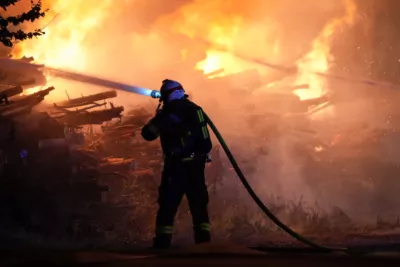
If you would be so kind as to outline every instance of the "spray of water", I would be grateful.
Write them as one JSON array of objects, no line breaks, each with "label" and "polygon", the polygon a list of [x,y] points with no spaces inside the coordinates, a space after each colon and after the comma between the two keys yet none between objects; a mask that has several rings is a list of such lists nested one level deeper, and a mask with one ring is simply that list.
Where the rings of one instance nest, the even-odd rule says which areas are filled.
[{"label": "spray of water", "polygon": [[157,91],[150,89],[131,85],[109,80],[89,75],[82,74],[64,70],[55,68],[47,67],[43,65],[36,64],[32,64],[23,60],[18,60],[7,58],[0,58],[0,69],[6,69],[9,71],[19,72],[19,73],[36,71],[41,69],[51,76],[82,83],[111,88],[145,96],[150,96],[154,98],[160,97]]},{"label": "spray of water", "polygon": [[145,96],[152,96],[152,93],[154,90],[126,84],[113,81],[93,76],[81,74],[63,70],[52,68],[47,68],[46,66],[45,71],[53,76],[78,82],[89,84],[116,89],[126,91],[132,93],[139,94]]}]

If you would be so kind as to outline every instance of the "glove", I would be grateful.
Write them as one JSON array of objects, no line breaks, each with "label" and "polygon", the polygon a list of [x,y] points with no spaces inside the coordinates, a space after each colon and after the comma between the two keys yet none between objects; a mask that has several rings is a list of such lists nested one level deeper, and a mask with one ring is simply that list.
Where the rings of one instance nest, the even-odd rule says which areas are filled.
[{"label": "glove", "polygon": [[207,153],[206,156],[206,163],[211,163],[212,162],[212,158],[210,153]]}]

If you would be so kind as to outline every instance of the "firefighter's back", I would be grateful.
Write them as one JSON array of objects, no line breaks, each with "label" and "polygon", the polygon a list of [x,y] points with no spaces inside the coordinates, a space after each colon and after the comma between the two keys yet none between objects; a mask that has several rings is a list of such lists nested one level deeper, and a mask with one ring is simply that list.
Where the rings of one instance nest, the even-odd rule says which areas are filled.
[{"label": "firefighter's back", "polygon": [[211,151],[212,145],[204,114],[202,108],[194,103],[186,99],[174,100],[163,108],[165,120],[170,125],[165,125],[166,132],[161,132],[161,140],[164,152],[167,155],[178,155],[183,158],[197,156],[203,156]]}]

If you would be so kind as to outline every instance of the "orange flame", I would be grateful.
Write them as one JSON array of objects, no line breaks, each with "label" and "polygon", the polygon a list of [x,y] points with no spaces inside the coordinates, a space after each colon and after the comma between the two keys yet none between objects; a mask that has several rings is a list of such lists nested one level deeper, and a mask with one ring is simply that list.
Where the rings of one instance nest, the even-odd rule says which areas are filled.
[{"label": "orange flame", "polygon": [[[13,52],[13,57],[18,58],[25,56],[34,58],[36,63],[45,64],[47,66],[66,69],[70,69],[76,71],[86,71],[87,67],[87,59],[85,55],[87,50],[91,48],[85,44],[85,38],[97,29],[98,25],[101,25],[109,13],[107,12],[112,6],[113,1],[109,0],[96,1],[92,0],[47,0],[42,2],[43,9],[50,8],[45,17],[40,22],[40,27],[45,27],[46,34],[36,39],[27,40],[16,45]],[[40,90],[43,86],[39,86],[25,90],[23,94],[30,94]],[[57,90],[51,95],[57,94]],[[48,81],[52,77],[47,77]]]},{"label": "orange flame", "polygon": [[293,92],[301,98],[299,99],[307,99],[319,97],[326,92],[326,82],[325,78],[313,74],[313,72],[317,72],[324,73],[329,71],[330,65],[334,58],[331,53],[330,46],[332,37],[337,29],[345,24],[350,25],[354,22],[354,18],[356,7],[352,1],[346,0],[345,3],[346,11],[346,15],[340,18],[336,18],[324,27],[319,36],[313,41],[311,50],[301,59],[297,63],[299,71],[295,84],[309,84],[309,89],[298,89]]},{"label": "orange flame", "polygon": [[[256,11],[258,4],[262,3],[267,8],[266,12],[272,12],[279,5],[279,1],[255,1],[253,5],[243,1],[203,0],[193,0],[172,14],[161,16],[155,25],[168,31],[186,35],[194,40],[199,39],[211,44],[206,52],[206,58],[198,62],[195,67],[207,74],[222,69],[214,76],[222,76],[239,72],[251,68],[260,68],[256,63],[236,57],[234,51],[245,52],[246,56],[253,57],[276,63],[282,62],[288,52],[282,45],[280,34],[285,30],[277,18],[268,15],[263,15],[254,20],[248,19]],[[17,45],[14,52],[15,57],[28,56],[33,56],[38,63],[44,63],[49,66],[86,72],[94,65],[89,63],[88,52],[99,43],[91,43],[91,40],[101,40],[92,37],[100,34],[100,28],[107,23],[106,19],[115,15],[116,11],[124,8],[126,1],[121,1],[121,5],[115,5],[115,1],[107,0],[47,0],[43,2],[44,8],[51,8],[41,25],[46,27],[46,34],[37,39],[28,40]],[[356,7],[351,0],[344,0],[346,5],[346,15],[335,19],[328,23],[314,40],[310,51],[302,58],[294,62],[299,68],[294,84],[309,84],[310,89],[293,91],[302,99],[318,97],[326,90],[325,80],[312,74],[312,72],[327,72],[333,59],[330,50],[331,37],[343,25],[352,23]],[[182,48],[182,59],[186,58],[187,50]],[[215,48],[224,47],[224,52]],[[161,39],[162,34],[158,35],[156,28],[156,35]],[[131,35],[126,41],[132,42]],[[39,89],[34,87],[29,93]]]},{"label": "orange flame", "polygon": [[44,63],[48,66],[72,69],[80,71],[84,70],[87,65],[87,60],[85,57],[85,51],[91,48],[84,44],[85,38],[92,32],[106,19],[108,13],[107,11],[112,5],[113,1],[109,0],[104,1],[80,0],[48,0],[43,2],[43,8],[50,8],[49,12],[41,23],[45,28],[46,34],[37,39],[28,40],[17,44],[16,49],[19,53],[13,54],[17,57],[26,56],[32,56],[39,63]]},{"label": "orange flame", "polygon": [[[217,8],[212,9],[203,1],[195,1],[180,10],[181,19],[176,21],[175,29],[179,32],[193,38],[198,37],[205,38],[211,43],[219,47],[223,46],[228,52],[221,52],[211,45],[207,53],[207,57],[196,65],[197,70],[201,70],[206,74],[221,69],[225,69],[214,76],[223,76],[242,71],[248,68],[257,68],[256,64],[240,59],[228,51],[235,51],[236,49],[245,48],[246,55],[254,54],[271,62],[280,58],[282,54],[286,52],[281,49],[279,40],[276,36],[276,32],[279,31],[279,23],[271,19],[264,23],[262,27],[254,27],[253,33],[250,25],[245,24],[244,19],[238,15],[233,15],[227,12],[224,16],[222,11]],[[302,99],[306,99],[319,97],[326,89],[325,79],[312,74],[315,72],[320,72],[324,73],[329,71],[330,63],[333,59],[330,49],[331,39],[337,29],[344,25],[349,25],[353,23],[356,7],[354,3],[350,0],[344,0],[346,10],[346,14],[342,17],[336,18],[327,23],[320,33],[313,41],[311,50],[306,53],[305,56],[296,62],[299,71],[295,80],[294,85],[301,84],[309,84],[309,89],[300,89],[293,92]],[[257,36],[267,36],[266,40],[258,40]],[[208,1],[216,6],[218,3],[222,5],[219,1]],[[240,7],[235,11],[240,14]]]}]

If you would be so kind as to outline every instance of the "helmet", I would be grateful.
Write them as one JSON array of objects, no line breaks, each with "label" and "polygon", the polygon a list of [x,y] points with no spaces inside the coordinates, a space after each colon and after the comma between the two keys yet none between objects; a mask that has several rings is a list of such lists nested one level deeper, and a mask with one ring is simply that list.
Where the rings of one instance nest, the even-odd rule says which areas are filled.
[{"label": "helmet", "polygon": [[166,100],[170,94],[177,90],[182,90],[184,93],[184,90],[182,86],[179,82],[172,80],[166,79],[162,81],[162,85],[160,89],[161,96],[160,100]]}]

